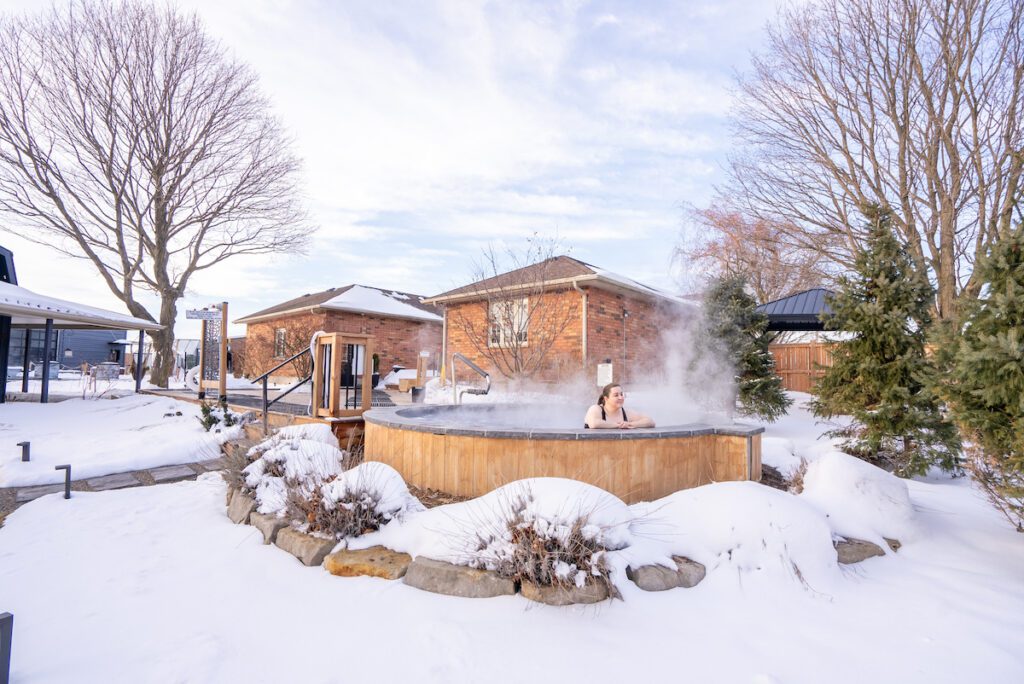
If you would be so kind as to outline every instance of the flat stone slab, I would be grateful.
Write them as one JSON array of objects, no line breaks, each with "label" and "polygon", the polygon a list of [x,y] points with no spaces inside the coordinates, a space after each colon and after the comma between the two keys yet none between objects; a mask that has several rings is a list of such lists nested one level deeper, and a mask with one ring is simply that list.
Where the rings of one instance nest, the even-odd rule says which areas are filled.
[{"label": "flat stone slab", "polygon": [[30,487],[25,487],[17,489],[16,494],[16,503],[23,503],[34,500],[42,496],[53,493],[64,491],[64,484],[60,484],[42,485]]},{"label": "flat stone slab", "polygon": [[840,564],[852,564],[857,563],[872,557],[884,556],[885,553],[882,548],[875,544],[867,541],[852,538],[841,540],[835,543],[837,555],[837,559]]},{"label": "flat stone slab", "polygon": [[186,465],[172,465],[151,469],[149,472],[155,482],[159,483],[182,479],[196,476],[196,472],[191,468]]},{"label": "flat stone slab", "polygon": [[102,477],[92,478],[85,481],[93,491],[104,491],[136,486],[143,484],[131,473],[120,473]]},{"label": "flat stone slab", "polygon": [[405,575],[412,560],[411,556],[405,553],[394,551],[382,546],[375,546],[367,549],[357,550],[350,550],[344,549],[328,555],[324,561],[324,566],[327,571],[334,575],[346,577],[361,576],[369,576],[392,580],[400,579]]},{"label": "flat stone slab", "polygon": [[197,465],[203,467],[205,471],[221,470],[227,467],[226,459],[223,457],[198,462]]},{"label": "flat stone slab", "polygon": [[561,606],[577,604],[593,604],[610,598],[607,586],[601,583],[586,584],[582,587],[557,585],[543,586],[523,581],[520,590],[524,597],[534,601],[554,606]]},{"label": "flat stone slab", "polygon": [[[290,553],[305,565],[310,566],[320,565],[338,542],[333,540],[316,537],[302,533],[290,527],[286,527],[278,532],[274,543],[280,548]],[[239,499],[240,495],[236,493],[233,502]]]},{"label": "flat stone slab", "polygon": [[626,573],[628,578],[636,583],[638,587],[646,591],[662,591],[680,587],[691,588],[703,580],[706,574],[706,568],[701,564],[682,556],[672,556],[675,565],[675,569],[659,565],[647,565],[636,568],[628,567]]},{"label": "flat stone slab", "polygon": [[260,530],[264,537],[264,543],[269,544],[274,543],[279,532],[283,529],[287,527],[289,523],[286,519],[271,515],[263,514],[256,512],[252,512],[249,517],[249,524]]},{"label": "flat stone slab", "polygon": [[255,512],[257,505],[255,499],[241,492],[236,490],[230,499],[227,509],[227,515],[235,524],[243,524],[248,522],[251,514]]},{"label": "flat stone slab", "polygon": [[403,579],[405,584],[430,592],[448,595],[471,598],[487,598],[504,595],[512,595],[516,592],[515,583],[510,579],[500,577],[495,573],[422,557],[412,561]]}]

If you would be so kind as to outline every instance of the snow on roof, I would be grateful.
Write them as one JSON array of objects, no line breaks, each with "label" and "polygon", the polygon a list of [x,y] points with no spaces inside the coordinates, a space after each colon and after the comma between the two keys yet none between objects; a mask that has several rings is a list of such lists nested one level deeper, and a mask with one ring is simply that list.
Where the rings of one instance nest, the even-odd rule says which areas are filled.
[{"label": "snow on roof", "polygon": [[323,308],[366,313],[386,315],[435,322],[442,322],[441,317],[406,303],[407,298],[401,293],[358,285],[352,287],[320,305]]},{"label": "snow on roof", "polygon": [[151,330],[160,329],[164,326],[146,320],[111,311],[39,294],[22,287],[0,281],[0,315],[11,316],[13,326],[44,326],[47,319],[52,319],[55,328],[92,328],[122,330]]},{"label": "snow on roof", "polygon": [[644,284],[632,279],[597,267],[591,266],[595,273],[600,278],[627,288],[632,290],[649,293],[653,296],[688,306],[693,306],[694,302],[662,290]]}]

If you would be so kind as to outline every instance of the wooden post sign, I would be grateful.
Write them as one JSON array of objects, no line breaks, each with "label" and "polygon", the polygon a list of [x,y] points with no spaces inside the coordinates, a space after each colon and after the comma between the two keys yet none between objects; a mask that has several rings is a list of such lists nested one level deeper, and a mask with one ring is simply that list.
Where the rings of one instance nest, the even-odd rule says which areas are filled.
[{"label": "wooden post sign", "polygon": [[203,400],[206,394],[205,390],[216,388],[218,392],[218,401],[226,401],[228,302],[223,302],[203,309],[186,311],[186,319],[196,319],[201,320],[199,390],[198,397]]}]

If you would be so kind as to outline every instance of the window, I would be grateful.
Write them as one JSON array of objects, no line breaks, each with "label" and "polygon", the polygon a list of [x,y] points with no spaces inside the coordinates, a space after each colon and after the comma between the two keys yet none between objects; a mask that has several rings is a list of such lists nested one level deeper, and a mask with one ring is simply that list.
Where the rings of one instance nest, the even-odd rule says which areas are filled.
[{"label": "window", "polygon": [[489,306],[489,323],[490,327],[489,346],[500,347],[525,346],[528,342],[528,298],[518,298],[491,302]]},{"label": "window", "polygon": [[274,347],[273,354],[275,358],[283,358],[286,354],[286,329],[282,328],[275,329],[274,340]]}]

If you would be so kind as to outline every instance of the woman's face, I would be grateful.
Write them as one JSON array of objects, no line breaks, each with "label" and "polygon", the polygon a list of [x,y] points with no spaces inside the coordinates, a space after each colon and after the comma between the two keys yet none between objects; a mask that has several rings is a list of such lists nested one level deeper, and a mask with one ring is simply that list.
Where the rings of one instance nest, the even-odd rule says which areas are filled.
[{"label": "woman's face", "polygon": [[623,405],[625,397],[624,393],[621,387],[615,385],[610,391],[605,401],[606,406],[612,410],[618,410]]}]

